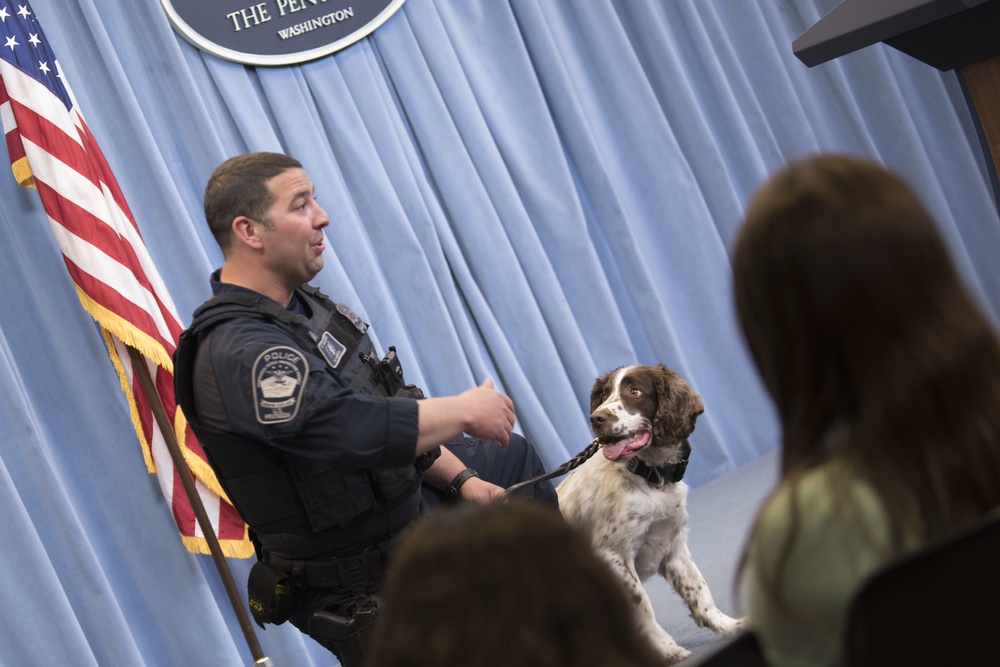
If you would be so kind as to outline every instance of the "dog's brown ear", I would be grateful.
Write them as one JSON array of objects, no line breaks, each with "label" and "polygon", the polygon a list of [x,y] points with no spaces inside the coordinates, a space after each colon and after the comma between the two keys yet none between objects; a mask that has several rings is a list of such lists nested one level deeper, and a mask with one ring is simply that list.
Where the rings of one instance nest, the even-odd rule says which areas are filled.
[{"label": "dog's brown ear", "polygon": [[604,402],[605,392],[609,381],[614,371],[608,371],[596,379],[591,391],[590,398],[590,412],[592,413]]},{"label": "dog's brown ear", "polygon": [[698,416],[704,412],[704,407],[701,399],[679,375],[661,363],[657,366],[656,381],[658,404],[653,426],[653,437],[663,444],[674,444],[684,441],[693,433]]}]

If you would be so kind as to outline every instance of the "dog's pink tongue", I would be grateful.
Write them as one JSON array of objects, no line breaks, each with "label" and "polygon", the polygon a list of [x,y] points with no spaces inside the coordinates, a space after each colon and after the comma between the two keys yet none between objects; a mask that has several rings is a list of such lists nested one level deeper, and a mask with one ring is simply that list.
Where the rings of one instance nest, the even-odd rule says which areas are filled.
[{"label": "dog's pink tongue", "polygon": [[643,431],[632,437],[626,437],[614,442],[602,445],[602,451],[605,457],[609,460],[615,461],[630,453],[639,450],[647,444],[650,436],[649,432]]},{"label": "dog's pink tongue", "polygon": [[607,459],[613,461],[618,460],[623,454],[630,440],[626,438],[612,443],[602,445],[602,452]]}]

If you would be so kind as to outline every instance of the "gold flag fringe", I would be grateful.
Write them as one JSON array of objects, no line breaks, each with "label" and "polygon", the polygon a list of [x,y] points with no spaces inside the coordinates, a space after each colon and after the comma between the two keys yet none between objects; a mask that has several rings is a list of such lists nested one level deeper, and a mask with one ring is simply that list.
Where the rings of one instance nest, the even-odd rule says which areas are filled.
[{"label": "gold flag fringe", "polygon": [[[219,547],[225,557],[232,558],[237,558],[242,559],[249,558],[256,555],[247,535],[247,529],[244,525],[244,537],[242,540],[228,539],[218,539]],[[183,544],[190,552],[208,555],[211,555],[211,551],[204,538],[180,535]]]},{"label": "gold flag fringe", "polygon": [[105,308],[93,300],[80,287],[76,286],[78,296],[84,308],[102,328],[126,344],[138,350],[141,354],[169,372],[173,373],[172,359],[163,346],[158,343],[150,336],[122,317]]},{"label": "gold flag fringe", "polygon": [[28,162],[27,157],[23,157],[12,163],[12,170],[16,181],[19,186],[28,188],[37,189],[32,171]]}]

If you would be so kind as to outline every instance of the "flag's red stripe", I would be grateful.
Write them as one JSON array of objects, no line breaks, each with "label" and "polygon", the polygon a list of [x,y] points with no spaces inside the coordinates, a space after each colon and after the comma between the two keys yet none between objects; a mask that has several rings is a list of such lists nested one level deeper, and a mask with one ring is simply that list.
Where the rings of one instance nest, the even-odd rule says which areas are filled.
[{"label": "flag's red stripe", "polygon": [[[12,164],[25,157],[24,151],[20,136],[16,129],[12,129],[4,128],[9,158]],[[2,78],[0,78],[0,106],[10,100]]]},{"label": "flag's red stripe", "polygon": [[91,133],[89,127],[81,116],[77,116],[83,136],[83,141],[88,150],[89,154],[97,166],[98,171],[102,176],[103,180],[118,206],[124,213],[138,235],[138,228],[131,211],[107,161],[96,140]]},{"label": "flag's red stripe", "polygon": [[[164,368],[158,368],[156,372],[155,383],[158,392],[161,396],[165,410],[173,423],[175,422],[177,406],[173,392],[173,375]],[[184,444],[190,451],[201,459],[207,462],[207,457],[202,447],[195,437],[189,425],[187,425],[184,436]]]},{"label": "flag's red stripe", "polygon": [[41,147],[75,171],[88,179],[99,191],[102,183],[107,187],[115,203],[122,211],[127,220],[138,235],[138,228],[121,190],[100,148],[82,117],[78,115],[67,117],[71,121],[78,121],[73,126],[79,134],[75,137],[67,135],[62,128],[15,99],[11,99],[11,108],[18,125],[18,130],[23,138]]},{"label": "flag's red stripe", "polygon": [[189,423],[186,426],[185,438],[188,448],[201,459],[207,462],[207,456],[199,442],[194,435],[193,431]]},{"label": "flag's red stripe", "polygon": [[143,271],[133,248],[104,220],[95,216],[71,200],[64,197],[60,191],[41,179],[36,172],[36,184],[46,210],[54,221],[64,227],[75,235],[100,249],[113,260],[126,267],[133,275],[138,283],[151,293],[153,290]]},{"label": "flag's red stripe", "polygon": [[137,414],[146,443],[152,443],[153,436],[155,425],[150,404],[141,388],[137,375],[133,368],[132,393],[136,406]]},{"label": "flag's red stripe", "polygon": [[110,286],[91,274],[83,270],[64,254],[64,262],[74,283],[99,305],[123,318],[138,329],[146,333],[166,349],[168,353],[172,353],[176,346],[174,342],[163,338],[159,333],[152,318],[147,311],[138,307],[123,297]]},{"label": "flag's red stripe", "polygon": [[[73,137],[65,133],[61,127],[15,98],[11,98],[11,109],[18,126],[18,130],[24,139],[42,147],[93,183],[94,187],[100,189],[100,183],[93,170],[91,159],[87,156],[85,147],[79,143],[79,137]],[[72,117],[68,115],[63,124],[72,124]]]},{"label": "flag's red stripe", "polygon": [[218,521],[217,535],[219,539],[228,540],[242,540],[245,536],[246,527],[244,521],[232,506],[225,502],[220,503],[220,515]]},{"label": "flag's red stripe", "polygon": [[183,535],[192,536],[196,534],[196,518],[194,510],[187,497],[183,484],[175,466],[172,469],[173,476],[172,495],[172,511],[176,521]]},{"label": "flag's red stripe", "polygon": [[79,134],[75,137],[68,136],[61,127],[51,122],[43,115],[37,113],[31,108],[8,96],[11,102],[11,108],[18,125],[19,134],[31,142],[42,147],[72,169],[90,180],[99,190],[102,182],[108,189],[116,205],[121,209],[131,226],[138,232],[138,228],[123,194],[103,153],[84,120],[79,114],[66,116],[69,121],[77,121],[73,125]]},{"label": "flag's red stripe", "polygon": [[25,157],[25,153],[21,142],[20,135],[15,131],[6,133],[6,143],[9,156],[12,164]]}]

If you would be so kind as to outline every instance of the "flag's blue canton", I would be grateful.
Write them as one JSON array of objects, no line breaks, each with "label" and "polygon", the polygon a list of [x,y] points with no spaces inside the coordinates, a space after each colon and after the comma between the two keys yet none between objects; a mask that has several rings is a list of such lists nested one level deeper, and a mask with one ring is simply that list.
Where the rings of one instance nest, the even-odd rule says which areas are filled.
[{"label": "flag's blue canton", "polygon": [[26,0],[0,0],[0,57],[49,88],[69,109],[71,105],[66,89],[57,75],[55,56],[48,44],[39,24]]}]

